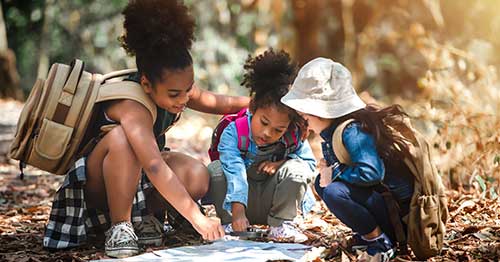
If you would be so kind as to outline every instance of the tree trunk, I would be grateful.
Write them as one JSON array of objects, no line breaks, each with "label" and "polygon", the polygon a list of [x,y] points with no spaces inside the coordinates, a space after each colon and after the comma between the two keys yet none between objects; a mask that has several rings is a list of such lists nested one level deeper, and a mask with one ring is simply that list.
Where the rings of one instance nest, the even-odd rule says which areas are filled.
[{"label": "tree trunk", "polygon": [[348,68],[352,68],[356,47],[355,28],[354,24],[353,11],[353,5],[355,0],[342,0],[342,17],[344,32],[344,63]]},{"label": "tree trunk", "polygon": [[5,52],[8,48],[7,37],[6,32],[6,28],[4,19],[3,14],[3,10],[1,2],[0,3],[0,52]]},{"label": "tree trunk", "polygon": [[51,11],[51,5],[53,5],[54,0],[47,0],[44,5],[43,10],[43,22],[41,34],[40,38],[39,61],[37,73],[37,78],[45,78],[48,72],[49,68],[49,46],[50,42],[49,33],[49,28],[52,23],[54,14]]},{"label": "tree trunk", "polygon": [[22,91],[19,87],[19,78],[16,67],[16,58],[14,52],[8,48],[8,46],[5,23],[3,15],[3,8],[0,2],[0,97],[7,97],[16,99],[20,100],[23,99],[23,95]]},{"label": "tree trunk", "polygon": [[292,6],[294,13],[295,44],[294,52],[298,62],[302,65],[321,54],[321,50],[320,46],[319,37],[323,19],[322,14],[326,4],[326,0],[292,0]]}]

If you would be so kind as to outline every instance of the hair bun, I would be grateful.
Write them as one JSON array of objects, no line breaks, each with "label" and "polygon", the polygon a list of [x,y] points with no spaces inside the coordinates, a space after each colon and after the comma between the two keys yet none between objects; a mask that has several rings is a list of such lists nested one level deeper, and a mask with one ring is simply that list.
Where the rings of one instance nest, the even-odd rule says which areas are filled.
[{"label": "hair bun", "polygon": [[173,50],[181,48],[189,50],[194,39],[194,30],[195,24],[193,18],[189,15],[187,7],[177,0],[131,0],[123,12],[125,18],[124,25],[125,33],[120,38],[123,48],[131,55],[142,54],[146,56],[154,55],[154,52]]},{"label": "hair bun", "polygon": [[269,49],[262,54],[254,58],[249,56],[244,66],[246,71],[242,85],[250,89],[251,94],[261,95],[270,92],[276,92],[284,95],[287,91],[296,74],[296,65],[291,60],[290,56],[284,51],[274,51],[273,49]]}]

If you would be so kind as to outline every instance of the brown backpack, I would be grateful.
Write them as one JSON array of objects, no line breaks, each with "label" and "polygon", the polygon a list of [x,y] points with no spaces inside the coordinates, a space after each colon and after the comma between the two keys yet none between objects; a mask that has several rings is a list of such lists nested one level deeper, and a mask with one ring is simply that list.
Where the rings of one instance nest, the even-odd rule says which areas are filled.
[{"label": "brown backpack", "polygon": [[15,136],[10,148],[9,156],[20,161],[20,166],[27,164],[55,174],[65,174],[79,155],[86,132],[98,103],[118,99],[131,99],[143,104],[150,112],[154,121],[156,117],[156,106],[139,84],[133,81],[121,81],[125,77],[138,70],[130,69],[112,72],[104,75],[91,73],[84,71],[84,64],[81,60],[75,59],[70,66],[56,63],[52,65],[46,79],[38,79],[32,89],[19,118]]},{"label": "brown backpack", "polygon": [[[404,234],[401,222],[400,222],[397,203],[389,192],[383,194],[387,204],[391,222],[395,230],[397,241],[401,248],[405,248],[407,242],[417,258],[423,260],[439,254],[443,246],[443,239],[446,232],[446,225],[449,213],[447,206],[447,200],[441,178],[431,160],[429,145],[423,136],[411,127],[408,119],[405,119],[405,123],[398,126],[390,126],[391,130],[397,134],[403,137],[409,142],[410,148],[411,159],[405,159],[404,162],[411,172],[415,179],[414,186],[414,192],[410,204],[409,214],[402,219],[407,225],[407,234]],[[340,124],[335,131],[333,135],[333,147],[335,154],[341,163],[352,164],[350,157],[342,141],[342,133],[346,126],[355,119],[349,119]]]}]

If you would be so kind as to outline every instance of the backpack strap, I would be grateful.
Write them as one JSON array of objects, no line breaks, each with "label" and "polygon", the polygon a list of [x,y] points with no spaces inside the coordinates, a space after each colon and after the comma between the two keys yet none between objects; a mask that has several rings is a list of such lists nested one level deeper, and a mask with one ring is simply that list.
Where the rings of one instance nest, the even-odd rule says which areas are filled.
[{"label": "backpack strap", "polygon": [[[66,119],[68,115],[73,102],[74,97],[81,77],[84,72],[84,62],[78,59],[74,59],[71,63],[68,75],[64,82],[64,85],[59,97],[52,119],[56,122],[60,124],[65,124]],[[94,86],[93,81],[90,83],[90,87],[85,87],[85,90],[88,90]]]},{"label": "backpack strap", "polygon": [[343,143],[343,139],[342,138],[343,132],[347,125],[355,121],[354,119],[348,119],[340,124],[335,130],[332,136],[332,142],[333,150],[337,158],[340,162],[348,165],[352,165],[352,162],[350,156]]},{"label": "backpack strap", "polygon": [[296,128],[289,128],[285,133],[283,136],[283,140],[285,147],[285,153],[284,157],[285,157],[293,152],[297,149],[299,143],[298,138],[298,133]]},{"label": "backpack strap", "polygon": [[111,79],[118,77],[122,77],[127,76],[133,73],[136,73],[137,71],[137,69],[123,69],[125,70],[114,71],[106,74],[102,76],[104,82]]},{"label": "backpack strap", "polygon": [[283,139],[284,137],[284,140],[286,148],[290,148],[298,145],[298,141],[297,137],[298,135],[295,128],[289,128],[285,133]]},{"label": "backpack strap", "polygon": [[238,138],[238,148],[242,154],[244,154],[248,151],[249,145],[249,129],[248,118],[249,117],[245,116],[236,119],[235,122]]},{"label": "backpack strap", "polygon": [[146,107],[150,113],[152,117],[154,123],[157,117],[156,105],[151,99],[144,91],[141,86],[137,83],[133,81],[119,81],[117,82],[112,82],[103,84],[100,88],[96,103],[106,101],[122,99],[128,99],[133,100],[141,104]]},{"label": "backpack strap", "polygon": [[401,220],[400,211],[400,207],[390,190],[385,184],[381,183],[381,185],[377,187],[377,191],[381,194],[386,204],[387,209],[390,222],[393,228],[396,238],[396,242],[397,254],[404,255],[408,254],[408,249],[406,233],[404,231],[403,225]]},{"label": "backpack strap", "polygon": [[70,74],[69,75],[65,82],[63,89],[63,91],[71,95],[74,95],[76,91],[77,86],[84,69],[84,62],[78,59],[74,59],[71,64]]}]

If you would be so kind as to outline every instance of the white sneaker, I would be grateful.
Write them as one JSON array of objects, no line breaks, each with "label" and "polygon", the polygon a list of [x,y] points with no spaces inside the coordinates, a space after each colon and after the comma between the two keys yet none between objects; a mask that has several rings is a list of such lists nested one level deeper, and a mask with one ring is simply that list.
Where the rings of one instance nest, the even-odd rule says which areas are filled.
[{"label": "white sneaker", "polygon": [[291,241],[296,243],[300,243],[304,242],[309,239],[306,235],[301,232],[293,222],[289,221],[284,221],[281,226],[275,227],[270,227],[269,238],[274,240],[281,241]]},{"label": "white sneaker", "polygon": [[139,246],[158,246],[162,245],[164,229],[163,226],[158,219],[152,215],[149,215],[144,217],[142,221],[134,224],[134,229],[136,233],[138,238],[138,242]]},{"label": "white sneaker", "polygon": [[138,242],[137,244],[138,239],[130,222],[121,222],[114,225],[109,229],[105,232],[106,239],[105,244],[105,254],[110,257],[121,258],[137,255],[139,252]]}]

